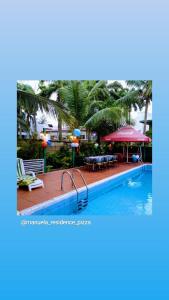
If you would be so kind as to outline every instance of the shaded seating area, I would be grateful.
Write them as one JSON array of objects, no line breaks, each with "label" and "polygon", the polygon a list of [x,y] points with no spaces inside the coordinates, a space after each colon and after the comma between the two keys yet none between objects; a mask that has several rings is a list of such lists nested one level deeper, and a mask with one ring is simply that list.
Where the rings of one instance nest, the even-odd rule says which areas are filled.
[{"label": "shaded seating area", "polygon": [[[140,148],[141,147],[137,147],[137,151],[132,152],[128,152],[128,162],[134,162],[132,163],[142,161],[142,154]],[[124,148],[123,146],[123,153],[118,152],[114,154],[118,156],[117,157],[118,162],[126,162],[127,158],[127,153]]]},{"label": "shaded seating area", "polygon": [[104,169],[110,167],[114,166],[117,161],[117,156],[115,155],[101,155],[99,156],[90,156],[85,158],[85,164],[86,168],[90,171],[95,171]]},{"label": "shaded seating area", "polygon": [[[134,162],[142,161],[142,155],[141,144],[148,143],[150,143],[152,139],[142,133],[131,126],[128,125],[120,128],[116,131],[103,137],[102,137],[101,141],[104,142],[111,142],[126,143],[126,155],[125,155],[123,150],[123,154],[121,154],[121,157],[122,161],[125,157],[127,163],[129,163],[129,161]],[[130,143],[140,143],[140,153],[129,153],[129,151],[128,151]],[[116,154],[119,156],[120,156],[120,154]]]}]

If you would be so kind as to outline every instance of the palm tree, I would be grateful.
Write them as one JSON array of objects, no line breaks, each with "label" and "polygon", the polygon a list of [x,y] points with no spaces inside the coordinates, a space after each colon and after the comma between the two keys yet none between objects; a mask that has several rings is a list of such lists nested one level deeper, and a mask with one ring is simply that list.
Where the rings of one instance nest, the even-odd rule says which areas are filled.
[{"label": "palm tree", "polygon": [[[99,102],[103,102],[108,95],[108,91],[106,85],[106,81],[99,81],[91,80],[93,81],[83,80],[72,80],[67,83],[64,87],[60,89],[60,96],[63,102],[64,102],[70,113],[73,117],[74,118],[74,122],[73,127],[79,127],[84,126],[86,122],[91,116],[92,107],[94,108],[95,105],[98,106]],[[90,132],[90,131],[89,127],[87,127],[88,131],[88,136]]]},{"label": "palm tree", "polygon": [[[100,136],[112,131],[116,130],[119,126],[121,122],[122,118],[122,110],[120,107],[108,104],[109,103],[99,101],[96,103],[97,101],[96,101],[92,103],[90,107],[90,111],[91,115],[86,122],[85,125],[86,128],[91,131],[92,130],[97,132],[98,139],[98,143],[100,139]],[[93,110],[93,115],[92,113]]]},{"label": "palm tree", "polygon": [[73,128],[77,128],[83,125],[86,119],[87,114],[88,110],[89,101],[88,96],[88,92],[85,86],[83,81],[73,80],[72,80],[68,82],[68,84],[61,88],[60,89],[60,96],[65,105],[68,109],[71,115],[74,119]]},{"label": "palm tree", "polygon": [[[97,131],[98,135],[100,130],[104,133],[107,131],[114,130],[120,125],[124,124],[124,121],[130,124],[132,123],[131,117],[131,113],[132,109],[136,110],[142,106],[140,99],[140,89],[133,88],[129,90],[128,88],[124,88],[117,80],[112,83],[108,84],[105,81],[104,91],[99,99],[98,96],[98,90],[95,99],[90,103],[89,112],[89,118],[85,124],[86,127]],[[97,85],[101,85],[101,81]]]},{"label": "palm tree", "polygon": [[110,87],[111,86],[107,85],[107,81],[98,81],[94,86],[89,93],[88,98],[89,96],[90,102],[88,113],[88,117],[86,121],[85,125],[88,130],[93,130],[97,132],[98,140],[99,142],[100,138],[100,135],[103,135],[107,133],[116,129],[120,124],[122,116],[122,109],[117,105],[116,104],[110,92]]},{"label": "palm tree", "polygon": [[128,86],[134,87],[138,93],[138,101],[140,105],[140,108],[145,107],[144,120],[144,124],[143,133],[147,132],[146,131],[146,127],[147,119],[148,109],[149,105],[152,100],[152,81],[150,80],[128,80],[127,82]]},{"label": "palm tree", "polygon": [[[64,102],[62,98],[61,97],[60,93],[60,89],[64,87],[64,86],[68,84],[68,81],[64,80],[50,81],[48,85],[45,85],[45,81],[40,80],[39,86],[40,90],[41,90],[40,95],[43,96],[50,98],[51,97],[53,93],[55,93],[57,98],[57,102],[61,104],[64,104]],[[57,116],[58,125],[59,141],[63,140],[62,139],[62,122],[63,120],[62,115],[63,114],[58,111]]]},{"label": "palm tree", "polygon": [[138,107],[141,108],[139,96],[139,91],[133,89],[129,91],[127,90],[126,89],[124,95],[120,98],[116,100],[116,105],[120,105],[123,108],[126,120],[128,124],[130,124],[132,123],[131,116],[132,109],[135,109],[133,110],[137,111]]},{"label": "palm tree", "polygon": [[[17,104],[17,109],[18,127],[19,131],[17,132],[24,130],[28,132],[30,134],[31,123],[32,123],[34,127],[34,131],[36,132],[37,130],[36,117],[37,111],[36,102],[35,104],[31,103],[27,104],[23,109],[23,102],[22,104],[19,100]],[[17,91],[21,90],[22,91],[29,94],[35,95],[35,93],[33,89],[30,85],[19,83],[17,83]]]},{"label": "palm tree", "polygon": [[[72,117],[69,114],[68,110],[63,104],[45,97],[36,94],[29,89],[25,85],[19,84],[17,86],[17,109],[18,123],[18,127],[23,128],[23,121],[24,121],[26,126],[28,131],[30,132],[30,123],[33,119],[35,124],[35,122],[36,114],[39,109],[43,114],[44,111],[51,114],[55,116],[59,113],[64,121],[71,125],[72,121]],[[24,120],[23,119],[22,114],[26,115],[25,116]]]},{"label": "palm tree", "polygon": [[116,100],[122,97],[126,94],[127,91],[128,93],[128,89],[123,87],[123,86],[119,81],[116,81],[109,83],[107,86],[110,95],[113,100]]},{"label": "palm tree", "polygon": [[[93,86],[91,86],[91,87],[88,91],[88,98],[92,101],[96,101],[94,100],[100,101],[98,100],[103,100],[103,101],[109,98],[109,91],[107,87],[107,81],[103,80],[99,80],[101,81],[97,81],[93,82]],[[85,85],[85,80],[84,83]]]}]

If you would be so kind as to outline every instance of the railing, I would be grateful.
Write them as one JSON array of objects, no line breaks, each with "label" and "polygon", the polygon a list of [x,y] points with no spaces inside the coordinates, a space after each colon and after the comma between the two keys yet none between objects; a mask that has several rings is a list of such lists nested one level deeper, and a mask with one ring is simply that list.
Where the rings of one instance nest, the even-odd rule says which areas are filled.
[{"label": "railing", "polygon": [[63,182],[64,174],[68,174],[71,179],[72,183],[72,186],[74,186],[78,196],[78,191],[77,187],[75,183],[72,175],[69,171],[65,170],[66,171],[63,171],[61,179],[61,190],[63,190]]},{"label": "railing", "polygon": [[29,171],[33,171],[35,174],[44,173],[44,159],[33,159],[31,160],[23,160],[24,167],[26,172]]},{"label": "railing", "polygon": [[88,198],[88,187],[86,181],[84,177],[79,169],[72,169],[72,176],[74,172],[78,172],[78,175],[79,173],[81,177],[86,188],[87,196],[87,200]]},{"label": "railing", "polygon": [[[61,190],[63,190],[64,176],[64,174],[68,174],[71,180],[72,184],[73,187],[75,188],[77,196],[77,211],[78,211],[87,206],[88,202],[88,187],[86,182],[84,178],[84,177],[79,169],[72,169],[72,173],[71,173],[68,171],[67,170],[63,171],[61,179]],[[86,198],[81,200],[79,200],[79,192],[75,182],[73,174],[75,172],[76,172],[81,175],[79,176],[81,177],[86,188]]]}]

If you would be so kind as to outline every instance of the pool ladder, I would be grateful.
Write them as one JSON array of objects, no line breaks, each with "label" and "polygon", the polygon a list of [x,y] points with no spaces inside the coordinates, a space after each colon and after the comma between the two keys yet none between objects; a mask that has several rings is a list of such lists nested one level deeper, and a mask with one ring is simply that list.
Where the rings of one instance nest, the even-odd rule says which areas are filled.
[{"label": "pool ladder", "polygon": [[[75,188],[77,197],[77,205],[76,210],[79,211],[84,208],[88,205],[88,187],[84,177],[79,169],[72,169],[72,172],[68,171],[67,170],[63,171],[61,179],[61,190],[63,190],[64,176],[64,174],[68,174],[71,180],[72,184],[73,187]],[[86,196],[85,198],[80,200],[79,197],[79,193],[78,188],[75,182],[74,177],[74,173],[77,172],[80,176],[81,177],[86,188]]]}]

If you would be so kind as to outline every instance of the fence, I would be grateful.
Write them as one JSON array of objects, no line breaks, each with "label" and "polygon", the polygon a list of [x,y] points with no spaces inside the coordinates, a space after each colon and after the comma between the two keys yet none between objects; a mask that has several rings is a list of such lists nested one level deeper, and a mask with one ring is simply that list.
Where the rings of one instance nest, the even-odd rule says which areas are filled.
[{"label": "fence", "polygon": [[23,160],[24,166],[26,172],[29,171],[33,171],[35,174],[44,173],[44,159],[33,159],[31,160]]}]

